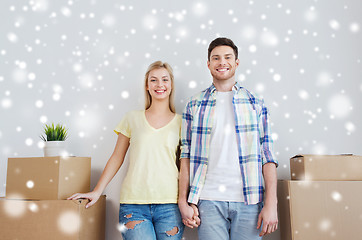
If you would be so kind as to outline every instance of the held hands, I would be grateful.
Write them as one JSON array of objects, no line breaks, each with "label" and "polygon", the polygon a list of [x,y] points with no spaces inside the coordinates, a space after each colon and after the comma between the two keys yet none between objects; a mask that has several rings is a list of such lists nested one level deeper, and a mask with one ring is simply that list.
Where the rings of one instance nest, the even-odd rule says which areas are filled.
[{"label": "held hands", "polygon": [[95,204],[98,200],[101,194],[98,193],[93,191],[94,192],[82,193],[76,193],[66,199],[69,200],[76,200],[81,198],[88,199],[91,201],[87,204],[86,204],[85,208],[88,208]]},{"label": "held hands", "polygon": [[271,205],[265,205],[261,211],[258,218],[257,229],[259,229],[263,224],[263,226],[259,235],[260,236],[264,236],[273,232],[277,230],[278,226],[277,206]]},{"label": "held hands", "polygon": [[186,203],[180,206],[179,204],[180,211],[182,216],[182,220],[185,226],[189,227],[190,228],[198,227],[200,225],[200,221],[198,209],[196,205]]}]

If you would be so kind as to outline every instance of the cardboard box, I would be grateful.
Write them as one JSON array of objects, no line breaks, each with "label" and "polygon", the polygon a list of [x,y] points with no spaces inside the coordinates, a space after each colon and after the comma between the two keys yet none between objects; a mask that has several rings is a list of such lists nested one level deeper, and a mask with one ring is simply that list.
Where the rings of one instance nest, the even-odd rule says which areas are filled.
[{"label": "cardboard box", "polygon": [[50,240],[105,240],[105,219],[106,197],[102,195],[95,205],[87,209],[84,208],[88,200],[48,200],[36,201],[16,200],[0,199],[0,239],[3,240]]},{"label": "cardboard box", "polygon": [[89,157],[44,157],[22,158],[9,158],[7,172],[6,195],[6,199],[19,199],[42,200],[56,200],[65,199],[74,193],[79,192],[89,192],[90,188],[91,160]]},{"label": "cardboard box", "polygon": [[280,180],[278,183],[278,197],[279,223],[281,234],[281,239],[286,240],[331,240],[362,239],[362,206],[361,202],[362,194],[362,181],[294,181]]},{"label": "cardboard box", "polygon": [[362,180],[362,156],[358,156],[350,154],[346,155],[296,155],[290,159],[291,180],[324,180],[335,181],[342,180],[347,181],[358,180],[358,181]]}]

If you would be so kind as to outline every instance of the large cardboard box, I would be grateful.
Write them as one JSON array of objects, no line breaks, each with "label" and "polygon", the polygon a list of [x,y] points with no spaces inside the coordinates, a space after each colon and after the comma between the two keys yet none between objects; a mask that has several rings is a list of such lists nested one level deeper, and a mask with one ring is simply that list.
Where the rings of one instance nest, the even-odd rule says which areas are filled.
[{"label": "large cardboard box", "polygon": [[11,199],[49,200],[56,200],[65,199],[76,192],[89,192],[90,188],[91,158],[87,157],[43,157],[21,158],[9,158],[8,161],[7,175],[6,192],[6,198]]},{"label": "large cardboard box", "polygon": [[278,183],[278,199],[279,219],[281,235],[281,240],[331,240],[362,239],[362,206],[361,202],[362,194],[362,181],[296,181],[280,180]]},{"label": "large cardboard box", "polygon": [[362,156],[358,156],[350,154],[343,155],[296,155],[290,159],[291,180],[329,180],[333,181],[342,180],[362,180]]},{"label": "large cardboard box", "polygon": [[89,200],[50,200],[34,201],[18,200],[0,199],[0,240],[50,240],[105,240],[105,216],[106,200],[105,196],[101,196],[95,205],[87,209],[84,207]]}]

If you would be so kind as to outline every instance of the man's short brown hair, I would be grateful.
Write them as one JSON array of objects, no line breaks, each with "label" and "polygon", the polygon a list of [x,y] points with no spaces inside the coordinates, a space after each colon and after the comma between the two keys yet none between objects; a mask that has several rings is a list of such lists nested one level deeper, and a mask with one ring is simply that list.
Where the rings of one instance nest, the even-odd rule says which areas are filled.
[{"label": "man's short brown hair", "polygon": [[219,46],[228,46],[232,48],[234,52],[235,58],[236,59],[238,59],[238,49],[236,45],[234,44],[232,40],[224,37],[221,37],[217,38],[210,43],[208,50],[208,60],[210,60],[210,56],[213,49]]}]

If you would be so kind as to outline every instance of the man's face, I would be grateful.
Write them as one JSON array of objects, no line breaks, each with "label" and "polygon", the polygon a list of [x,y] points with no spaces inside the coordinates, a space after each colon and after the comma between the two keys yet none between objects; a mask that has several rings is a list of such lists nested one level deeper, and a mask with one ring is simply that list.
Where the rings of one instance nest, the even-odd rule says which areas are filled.
[{"label": "man's face", "polygon": [[235,59],[235,55],[233,50],[231,47],[227,46],[219,46],[217,47],[216,47],[211,51],[210,58],[207,63],[211,74],[212,75],[214,80],[220,81],[227,80],[234,78],[235,72],[239,64],[239,59]]}]

